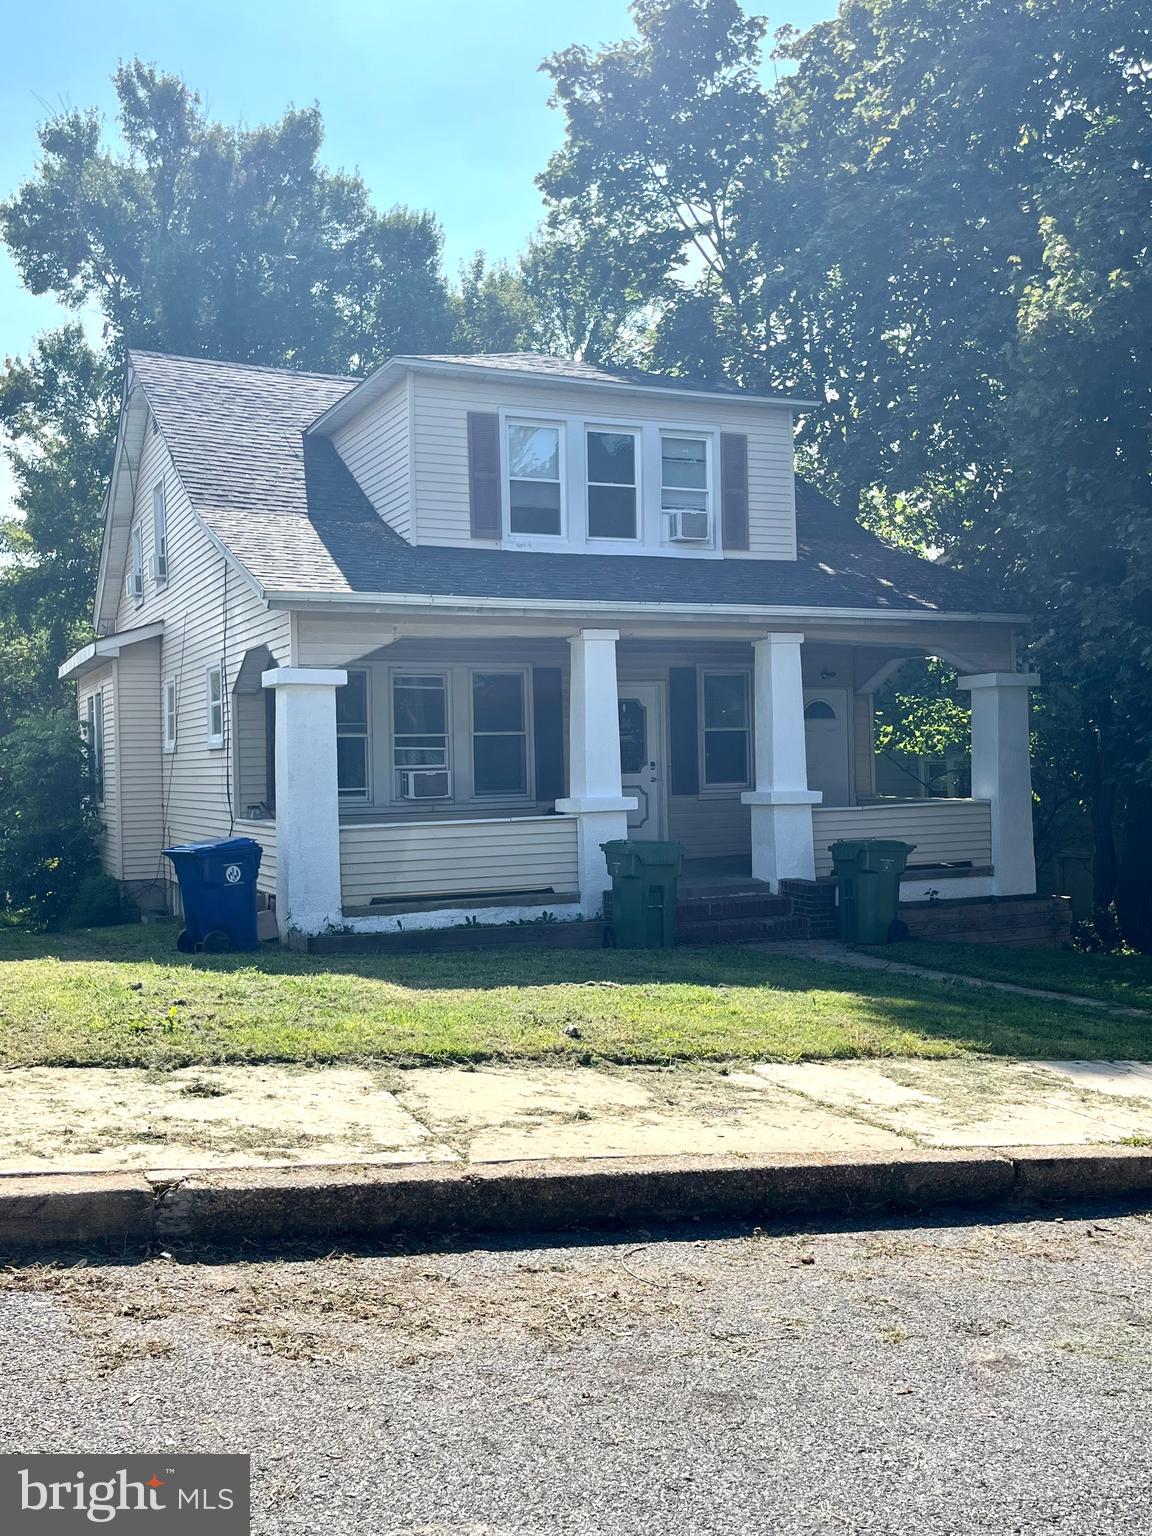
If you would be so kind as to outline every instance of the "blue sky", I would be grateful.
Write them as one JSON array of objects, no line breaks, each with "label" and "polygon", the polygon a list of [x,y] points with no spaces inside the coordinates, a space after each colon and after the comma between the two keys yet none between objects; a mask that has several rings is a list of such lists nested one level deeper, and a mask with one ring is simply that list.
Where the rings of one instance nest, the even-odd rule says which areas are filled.
[{"label": "blue sky", "polygon": [[[625,0],[440,0],[433,6],[400,0],[200,0],[190,5],[168,0],[38,0],[6,8],[0,63],[0,196],[6,196],[34,171],[37,123],[57,108],[97,106],[110,115],[115,104],[109,78],[119,60],[137,54],[181,75],[199,91],[213,117],[256,124],[278,115],[286,105],[319,102],[327,127],[325,158],[332,165],[359,168],[379,204],[405,203],[434,211],[444,226],[448,272],[480,246],[496,258],[514,256],[541,216],[533,178],[562,137],[561,116],[548,109],[549,81],[537,71],[541,58],[570,44],[612,42],[631,31]],[[7,252],[0,248],[0,356],[23,352],[37,333],[59,322],[63,314],[51,299],[25,293]],[[835,0],[781,0],[779,9],[762,6],[772,28],[787,22],[802,28],[835,13]],[[0,467],[0,505],[6,494]]]}]

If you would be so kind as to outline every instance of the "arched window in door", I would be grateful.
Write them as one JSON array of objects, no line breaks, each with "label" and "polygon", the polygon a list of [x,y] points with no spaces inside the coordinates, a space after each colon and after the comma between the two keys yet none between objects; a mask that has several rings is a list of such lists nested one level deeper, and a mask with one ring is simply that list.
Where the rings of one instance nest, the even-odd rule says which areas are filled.
[{"label": "arched window in door", "polygon": [[804,708],[804,717],[806,721],[833,721],[837,718],[835,708],[825,700],[817,699],[809,702]]}]

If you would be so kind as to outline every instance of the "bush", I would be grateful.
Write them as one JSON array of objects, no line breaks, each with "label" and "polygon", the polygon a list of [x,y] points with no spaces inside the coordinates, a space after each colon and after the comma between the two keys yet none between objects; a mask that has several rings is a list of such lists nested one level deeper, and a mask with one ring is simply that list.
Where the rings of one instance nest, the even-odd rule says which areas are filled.
[{"label": "bush", "polygon": [[0,912],[38,929],[53,925],[79,895],[82,880],[98,871],[98,818],[91,801],[87,750],[76,717],[61,710],[40,717],[25,716],[0,738]]},{"label": "bush", "polygon": [[68,907],[63,919],[63,926],[70,928],[86,928],[113,925],[134,920],[138,913],[134,903],[123,895],[118,882],[101,871],[82,877],[74,898]]}]

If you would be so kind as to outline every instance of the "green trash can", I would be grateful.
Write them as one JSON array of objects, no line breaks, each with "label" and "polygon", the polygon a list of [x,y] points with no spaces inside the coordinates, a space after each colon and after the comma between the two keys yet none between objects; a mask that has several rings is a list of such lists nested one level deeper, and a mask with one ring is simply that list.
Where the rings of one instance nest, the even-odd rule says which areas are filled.
[{"label": "green trash can", "polygon": [[672,842],[613,840],[602,844],[613,885],[612,904],[612,927],[617,947],[631,949],[675,946],[677,880],[681,870],[685,850],[681,844]]},{"label": "green trash can", "polygon": [[898,840],[880,839],[860,839],[835,841],[830,847],[838,890],[839,930],[841,939],[846,942],[880,944],[889,942],[892,928],[898,917],[900,881],[914,846]]}]

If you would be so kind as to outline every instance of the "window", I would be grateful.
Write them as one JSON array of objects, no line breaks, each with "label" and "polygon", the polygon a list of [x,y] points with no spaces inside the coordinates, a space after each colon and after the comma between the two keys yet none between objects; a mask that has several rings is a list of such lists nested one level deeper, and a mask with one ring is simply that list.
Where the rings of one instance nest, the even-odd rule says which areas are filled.
[{"label": "window", "polygon": [[224,744],[224,696],[223,669],[221,665],[217,664],[208,668],[206,680],[207,726],[207,747],[212,748],[221,748]]},{"label": "window", "polygon": [[368,674],[364,671],[348,671],[348,683],[336,690],[337,762],[338,796],[345,800],[365,800],[369,798]]},{"label": "window", "polygon": [[630,431],[589,430],[586,437],[588,538],[636,539],[637,533],[637,435]]},{"label": "window", "polygon": [[392,677],[393,762],[399,795],[404,798],[443,797],[449,793],[448,710],[447,681],[445,674],[396,674]]},{"label": "window", "polygon": [[527,791],[527,737],[525,699],[525,678],[523,672],[474,672],[471,679],[472,707],[473,791],[475,795],[525,795]]},{"label": "window", "polygon": [[104,771],[105,763],[104,740],[104,692],[100,689],[89,695],[86,707],[86,735],[89,751],[89,766],[93,796],[98,805],[104,803]]},{"label": "window", "polygon": [[560,429],[554,426],[509,422],[507,429],[509,488],[509,526],[512,533],[552,536],[559,536],[562,530],[562,485]]},{"label": "window", "polygon": [[166,526],[166,502],[164,485],[161,481],[153,490],[153,513],[154,557],[153,576],[158,585],[165,584],[168,576],[168,560]]},{"label": "window", "polygon": [[132,530],[130,542],[130,565],[127,581],[128,594],[138,603],[143,602],[143,541],[141,528],[138,524]]},{"label": "window", "polygon": [[176,749],[178,713],[178,694],[176,677],[172,676],[165,680],[163,687],[162,703],[163,751],[170,753]]},{"label": "window", "polygon": [[806,721],[835,721],[837,717],[834,707],[825,700],[812,700],[805,706],[804,717]]},{"label": "window", "polygon": [[661,436],[661,506],[666,513],[702,513],[706,519],[710,510],[708,438],[666,434]]},{"label": "window", "polygon": [[749,782],[750,745],[749,679],[747,673],[705,673],[703,677],[703,782],[708,786],[742,785]]}]

